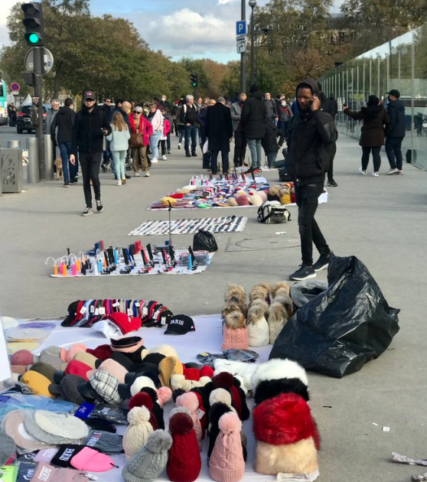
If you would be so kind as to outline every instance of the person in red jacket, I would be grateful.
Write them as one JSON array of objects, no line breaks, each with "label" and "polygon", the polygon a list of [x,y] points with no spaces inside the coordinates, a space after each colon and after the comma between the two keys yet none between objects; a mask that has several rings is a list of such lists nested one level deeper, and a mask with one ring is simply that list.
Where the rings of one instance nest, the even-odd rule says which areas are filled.
[{"label": "person in red jacket", "polygon": [[136,177],[140,177],[139,170],[142,169],[144,177],[150,177],[149,166],[147,155],[147,147],[149,144],[151,135],[153,134],[153,128],[151,124],[143,115],[143,110],[142,106],[135,106],[132,116],[129,116],[130,126],[130,131],[131,135],[140,133],[143,134],[143,147],[132,148],[132,153],[134,176]]}]

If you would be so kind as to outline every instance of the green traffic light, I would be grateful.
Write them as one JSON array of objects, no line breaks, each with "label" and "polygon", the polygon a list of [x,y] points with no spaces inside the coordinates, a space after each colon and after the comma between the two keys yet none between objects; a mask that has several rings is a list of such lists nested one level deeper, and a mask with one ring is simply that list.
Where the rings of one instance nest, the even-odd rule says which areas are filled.
[{"label": "green traffic light", "polygon": [[193,84],[193,87],[197,87],[197,83],[193,82],[192,86]]},{"label": "green traffic light", "polygon": [[35,44],[39,42],[39,36],[37,34],[33,33],[29,36],[29,39],[30,43]]}]

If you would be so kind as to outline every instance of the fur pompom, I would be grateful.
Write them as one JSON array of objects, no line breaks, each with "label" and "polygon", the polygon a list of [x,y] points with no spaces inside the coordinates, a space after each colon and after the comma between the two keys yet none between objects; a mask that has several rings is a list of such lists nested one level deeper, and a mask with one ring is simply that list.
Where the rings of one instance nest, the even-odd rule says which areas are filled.
[{"label": "fur pompom", "polygon": [[230,407],[231,407],[232,403],[232,401],[231,394],[226,390],[222,388],[217,388],[211,392],[209,398],[209,402],[210,406],[214,405],[216,403],[222,403]]},{"label": "fur pompom", "polygon": [[212,379],[210,377],[206,376],[202,376],[200,379],[199,383],[201,387],[203,387],[212,381]]},{"label": "fur pompom", "polygon": [[147,440],[146,449],[152,453],[159,453],[163,451],[166,451],[170,449],[172,445],[172,437],[167,431],[163,430],[156,430],[150,434]]},{"label": "fur pompom", "polygon": [[178,397],[176,401],[176,405],[179,407],[186,407],[191,412],[195,412],[199,407],[199,403],[198,398],[196,394],[191,392],[188,392]]},{"label": "fur pompom", "polygon": [[140,406],[142,407],[135,407],[130,410],[127,417],[128,421],[130,425],[134,425],[143,424],[149,421],[150,417],[150,411],[144,406]]},{"label": "fur pompom", "polygon": [[180,412],[175,414],[170,418],[169,425],[169,429],[172,435],[184,435],[190,432],[193,428],[193,422],[191,416],[184,412]]},{"label": "fur pompom", "polygon": [[133,396],[140,392],[143,388],[147,387],[156,390],[156,387],[152,379],[146,376],[141,376],[137,378],[136,378],[132,385],[130,389],[131,393],[132,397]]},{"label": "fur pompom", "polygon": [[144,360],[144,359],[148,354],[157,353],[164,355],[166,357],[171,356],[175,357],[179,359],[178,355],[174,347],[173,347],[169,345],[160,345],[158,346],[153,348],[149,350],[146,349],[141,351],[141,359]]},{"label": "fur pompom", "polygon": [[248,310],[248,324],[252,323],[256,323],[264,318],[268,319],[269,309],[269,305],[264,301],[258,299],[252,302]]},{"label": "fur pompom", "polygon": [[211,379],[212,379],[214,375],[214,370],[210,367],[211,366],[205,365],[200,370],[201,379],[203,377],[208,377]]},{"label": "fur pompom", "polygon": [[212,380],[215,387],[216,388],[223,388],[227,389],[231,388],[234,384],[234,378],[232,374],[226,372],[222,372],[214,377]]},{"label": "fur pompom", "polygon": [[234,432],[240,432],[242,429],[242,423],[237,415],[233,412],[229,412],[221,416],[219,420],[219,429],[223,432],[227,434]]},{"label": "fur pompom", "polygon": [[274,298],[279,295],[279,291],[281,291],[280,295],[281,294],[283,293],[289,296],[290,294],[290,287],[288,283],[284,281],[283,282],[279,282],[272,286],[271,291],[272,297]]},{"label": "fur pompom", "polygon": [[240,309],[238,305],[234,304],[230,304],[225,306],[223,310],[223,316],[225,324],[231,329],[235,329],[242,328],[246,326],[246,319],[244,313]]},{"label": "fur pompom", "polygon": [[269,331],[270,332],[269,337],[270,344],[274,344],[276,340],[289,318],[288,312],[287,312],[282,303],[278,302],[275,298],[270,308],[270,311],[268,319]]},{"label": "fur pompom", "polygon": [[157,390],[157,392],[158,398],[161,405],[163,405],[169,402],[172,398],[172,391],[170,388],[166,387],[162,387]]},{"label": "fur pompom", "polygon": [[143,391],[137,394],[133,397],[131,399],[129,403],[129,409],[132,410],[132,408],[137,407],[142,407],[142,406],[146,407],[150,412],[153,408],[153,403],[154,403],[152,398],[147,392]]}]

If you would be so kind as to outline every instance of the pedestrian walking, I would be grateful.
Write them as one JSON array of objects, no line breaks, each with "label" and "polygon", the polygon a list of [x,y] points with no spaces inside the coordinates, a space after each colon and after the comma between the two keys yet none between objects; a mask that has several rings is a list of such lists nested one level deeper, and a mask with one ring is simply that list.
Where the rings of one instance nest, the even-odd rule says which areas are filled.
[{"label": "pedestrian walking", "polygon": [[[337,102],[326,97],[322,90],[322,84],[318,83],[320,95],[319,96],[321,103],[321,110],[331,115],[335,122],[337,116],[338,108]],[[338,185],[334,179],[333,173],[334,167],[334,161],[336,153],[336,149],[331,151],[331,156],[329,162],[329,167],[327,175],[328,175],[328,186],[333,187],[338,187]]]},{"label": "pedestrian walking", "polygon": [[244,130],[251,155],[251,168],[252,172],[258,172],[261,168],[261,150],[262,146],[261,141],[265,134],[265,120],[267,116],[267,110],[265,102],[263,100],[263,96],[256,84],[251,86],[250,92],[252,96],[244,103],[241,118],[241,124]]},{"label": "pedestrian walking", "polygon": [[70,97],[64,100],[64,106],[60,108],[58,112],[55,116],[51,124],[50,132],[52,140],[58,145],[61,157],[64,182],[64,187],[68,188],[72,184],[77,183],[78,179],[78,157],[73,165],[70,161],[72,143],[73,129],[76,114],[73,108],[73,101]]},{"label": "pedestrian walking", "polygon": [[375,178],[379,176],[381,161],[380,151],[385,141],[384,129],[390,122],[388,114],[382,105],[379,104],[379,98],[374,95],[370,95],[368,100],[367,107],[362,107],[360,112],[350,111],[348,106],[344,106],[344,113],[349,117],[355,120],[363,120],[363,125],[361,129],[361,135],[359,144],[362,148],[362,163],[359,171],[366,176],[371,152],[373,157],[373,170],[372,174]]},{"label": "pedestrian walking", "polygon": [[171,125],[169,121],[165,116],[165,112],[168,108],[164,108],[163,117],[163,131],[162,136],[160,139],[158,147],[161,148],[161,155],[162,155],[161,159],[165,161],[167,160],[166,151],[166,147],[168,136],[169,134],[170,136]]},{"label": "pedestrian walking", "polygon": [[265,93],[265,103],[267,111],[267,117],[274,121],[273,122],[277,123],[278,121],[278,114],[277,105],[276,101],[272,98],[270,93]]},{"label": "pedestrian walking", "polygon": [[[181,121],[185,128],[185,145],[186,157],[197,157],[196,149],[197,147],[197,125],[196,127],[198,111],[194,103],[194,96],[190,95],[186,95],[186,103],[182,107],[180,114]],[[191,154],[190,151],[190,142],[191,144]]]},{"label": "pedestrian walking", "polygon": [[168,109],[168,112],[171,112],[172,107],[170,103],[167,99],[167,97],[166,95],[162,95],[160,103],[163,108],[163,110]]},{"label": "pedestrian walking", "polygon": [[173,118],[168,107],[164,107],[163,117],[169,124],[169,128],[164,130],[167,130],[166,138],[167,150],[167,155],[171,154],[171,135],[173,134],[174,124]]},{"label": "pedestrian walking", "polygon": [[[44,129],[44,133],[50,135],[51,131],[51,126],[53,121],[59,110],[60,105],[59,100],[53,99],[51,103],[51,108],[47,110],[46,116],[46,120]],[[51,136],[52,152],[52,158],[53,166],[57,157],[56,152],[57,144],[55,138]]]},{"label": "pedestrian walking", "polygon": [[278,117],[279,118],[278,125],[279,130],[284,131],[285,135],[286,140],[288,138],[289,126],[292,116],[292,111],[285,98],[283,97],[280,101]]},{"label": "pedestrian walking", "polygon": [[83,178],[83,186],[86,204],[86,207],[82,214],[84,217],[93,214],[92,204],[91,181],[94,190],[97,212],[102,212],[104,208],[101,196],[101,187],[99,178],[99,174],[103,151],[103,143],[104,137],[108,136],[111,132],[111,128],[105,113],[99,110],[96,104],[96,97],[93,91],[85,91],[83,95],[84,104],[82,109],[75,117],[72,136],[72,146],[71,150],[70,161],[73,165],[76,165],[76,157],[78,152]]},{"label": "pedestrian walking", "polygon": [[[297,91],[298,113],[294,115],[291,123],[288,144],[288,153],[286,161],[286,165],[288,172],[295,184],[296,200],[298,207],[298,222],[301,241],[302,263],[299,269],[290,276],[291,280],[298,281],[316,277],[316,272],[327,268],[332,253],[315,219],[315,215],[318,205],[318,199],[324,188],[325,175],[329,167],[330,151],[335,149],[335,143],[338,137],[335,122],[331,115],[321,110],[318,85],[315,80],[308,79],[297,85]],[[321,255],[317,262],[313,265],[313,242]]]},{"label": "pedestrian walking", "polygon": [[243,128],[241,123],[241,119],[244,102],[248,99],[246,93],[240,93],[238,101],[232,104],[231,109],[231,114],[233,123],[234,139],[235,144],[234,155],[234,167],[240,167],[244,165],[245,161],[247,142],[246,136]]},{"label": "pedestrian walking", "polygon": [[131,135],[130,144],[132,151],[133,168],[135,177],[140,177],[139,170],[142,170],[144,177],[150,177],[147,150],[150,143],[150,138],[153,133],[153,128],[150,122],[144,117],[142,106],[137,106],[134,109],[133,114],[129,119],[131,124],[130,131]]},{"label": "pedestrian walking", "polygon": [[110,148],[113,159],[113,171],[116,177],[118,186],[126,184],[125,167],[126,156],[129,146],[130,133],[129,128],[120,112],[115,112],[113,115],[111,125],[111,132],[106,139],[110,142]]},{"label": "pedestrian walking", "polygon": [[[274,164],[277,158],[279,148],[282,148],[285,138],[285,133],[277,127],[273,120],[266,118],[265,123],[265,135],[262,141],[262,146],[264,150],[267,160],[268,168],[270,169],[274,168]],[[277,138],[280,137],[278,142]]]},{"label": "pedestrian walking", "polygon": [[202,168],[209,170],[211,169],[211,153],[209,149],[205,150],[205,145],[207,140],[206,133],[206,118],[208,110],[208,107],[215,105],[216,101],[213,99],[208,99],[208,104],[203,108],[199,114],[197,119],[200,126],[200,143],[203,156]]},{"label": "pedestrian walking", "polygon": [[163,116],[162,113],[158,107],[157,103],[153,102],[150,106],[150,112],[148,116],[148,119],[152,126],[153,132],[150,138],[150,147],[153,157],[151,161],[153,163],[157,163],[159,156],[159,151],[158,147],[159,141],[163,138],[164,134]]},{"label": "pedestrian walking", "polygon": [[208,108],[207,111],[205,125],[205,131],[208,142],[209,149],[211,153],[211,168],[212,174],[216,174],[218,171],[218,154],[221,153],[222,163],[222,172],[225,174],[229,172],[229,159],[230,145],[233,135],[231,112],[229,108],[225,106],[225,97],[219,97],[217,103],[213,106]]},{"label": "pedestrian walking", "polygon": [[403,174],[403,168],[402,143],[406,134],[405,113],[405,107],[403,103],[400,99],[400,92],[393,88],[388,94],[388,98],[389,102],[387,108],[390,121],[386,129],[386,137],[385,148],[391,169],[386,174],[388,175]]}]

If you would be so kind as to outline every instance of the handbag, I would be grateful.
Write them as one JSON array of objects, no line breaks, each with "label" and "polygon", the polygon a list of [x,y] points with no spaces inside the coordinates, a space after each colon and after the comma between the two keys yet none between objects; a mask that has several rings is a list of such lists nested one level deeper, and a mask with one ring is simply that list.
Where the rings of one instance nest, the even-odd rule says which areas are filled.
[{"label": "handbag", "polygon": [[131,134],[129,141],[129,144],[130,148],[135,149],[141,148],[144,147],[143,138],[143,133],[138,133],[134,134]]},{"label": "handbag", "polygon": [[277,201],[268,201],[258,208],[258,221],[265,224],[276,224],[285,223],[291,220],[291,215],[289,211]]}]

